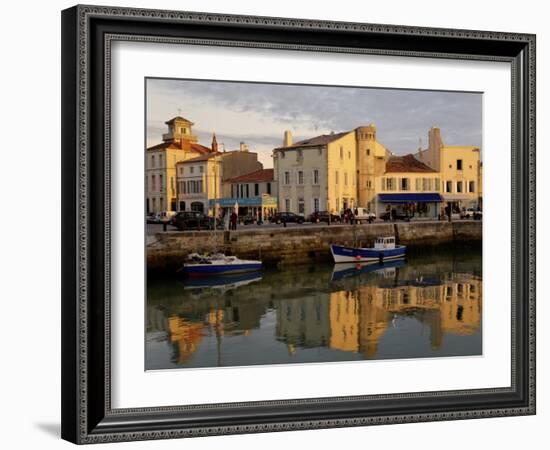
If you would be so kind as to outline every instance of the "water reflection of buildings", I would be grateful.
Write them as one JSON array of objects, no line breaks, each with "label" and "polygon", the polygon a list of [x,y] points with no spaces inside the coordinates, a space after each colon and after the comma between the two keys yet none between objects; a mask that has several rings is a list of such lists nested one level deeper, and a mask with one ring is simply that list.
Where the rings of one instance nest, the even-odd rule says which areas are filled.
[{"label": "water reflection of buildings", "polygon": [[482,296],[482,279],[473,273],[434,272],[431,276],[422,278],[412,266],[395,270],[389,277],[373,274],[341,280],[337,283],[330,283],[330,274],[319,273],[296,275],[296,279],[273,280],[239,288],[230,295],[213,296],[212,292],[197,293],[183,301],[180,297],[172,303],[151,303],[148,308],[149,331],[165,331],[168,339],[176,348],[175,360],[179,364],[186,364],[197,350],[206,336],[213,336],[219,340],[226,336],[248,336],[252,330],[260,328],[262,319],[268,314],[276,320],[274,338],[286,345],[291,356],[299,348],[327,347],[334,350],[357,353],[368,359],[377,358],[379,343],[389,330],[400,326],[398,318],[412,317],[428,328],[431,347],[436,350],[442,347],[446,335],[470,335],[478,332],[481,324]]},{"label": "water reflection of buildings", "polygon": [[385,286],[371,285],[359,285],[353,289],[320,294],[306,298],[279,301],[276,332],[279,339],[285,341],[291,348],[296,345],[306,347],[326,346],[332,349],[350,352],[360,352],[368,359],[376,356],[380,340],[394,320],[402,316],[411,316],[429,326],[431,347],[436,350],[441,347],[445,334],[466,335],[476,333],[479,329],[481,321],[481,280],[471,275],[463,275],[451,279],[440,280],[437,285],[414,280],[406,284]]}]

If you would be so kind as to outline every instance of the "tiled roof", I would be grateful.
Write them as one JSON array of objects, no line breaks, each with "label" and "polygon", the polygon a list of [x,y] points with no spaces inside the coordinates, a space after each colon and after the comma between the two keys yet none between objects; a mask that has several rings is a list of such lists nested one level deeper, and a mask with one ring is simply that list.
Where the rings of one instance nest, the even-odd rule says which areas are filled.
[{"label": "tiled roof", "polygon": [[194,124],[192,122],[185,118],[180,116],[177,116],[173,118],[166,122],[164,123],[168,125],[176,121],[182,121],[190,124]]},{"label": "tiled roof", "polygon": [[204,146],[196,143],[192,143],[188,141],[183,141],[175,140],[173,141],[163,142],[146,149],[149,151],[168,149],[182,150],[193,151],[202,154],[207,154],[213,151],[209,148]]},{"label": "tiled roof", "polygon": [[425,164],[416,159],[413,154],[409,154],[404,156],[391,156],[386,163],[386,173],[414,172],[422,172],[432,173],[437,172]]},{"label": "tiled roof", "polygon": [[334,141],[350,133],[350,131],[344,131],[346,132],[327,134],[329,135],[322,135],[318,136],[308,139],[297,142],[287,147],[280,147],[276,149],[291,149],[303,147],[315,146],[324,145]]},{"label": "tiled roof", "polygon": [[240,182],[238,183],[253,182],[268,182],[273,181],[274,177],[274,169],[262,169],[257,171],[256,171],[229,179],[225,180],[225,182],[235,183]]},{"label": "tiled roof", "polygon": [[193,158],[177,162],[179,163],[177,164],[184,163],[192,163],[196,162],[205,161],[223,153],[218,152],[209,152],[211,153],[201,155]]}]

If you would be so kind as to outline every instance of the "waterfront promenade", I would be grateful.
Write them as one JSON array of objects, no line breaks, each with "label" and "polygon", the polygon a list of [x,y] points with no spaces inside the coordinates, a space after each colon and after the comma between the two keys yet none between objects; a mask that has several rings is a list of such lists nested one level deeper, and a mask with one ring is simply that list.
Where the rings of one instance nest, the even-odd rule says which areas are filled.
[{"label": "waterfront promenade", "polygon": [[172,231],[147,234],[147,268],[152,273],[163,273],[167,275],[176,271],[190,252],[222,252],[245,258],[261,259],[266,265],[281,265],[308,264],[318,261],[327,261],[331,259],[329,245],[334,244],[370,246],[377,236],[396,236],[399,243],[406,245],[413,251],[420,251],[424,248],[445,245],[449,246],[466,244],[481,245],[482,233],[482,221],[463,220],[450,222],[440,221],[389,222],[360,225],[336,225],[314,224],[302,226],[274,227],[268,226],[242,227],[236,231]]}]

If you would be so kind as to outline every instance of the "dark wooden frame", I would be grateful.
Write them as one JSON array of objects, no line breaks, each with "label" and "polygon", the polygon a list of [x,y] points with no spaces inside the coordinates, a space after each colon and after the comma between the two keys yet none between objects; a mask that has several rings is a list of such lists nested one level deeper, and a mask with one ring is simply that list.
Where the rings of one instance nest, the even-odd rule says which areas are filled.
[{"label": "dark wooden frame", "polygon": [[[62,12],[62,387],[62,437],[76,443],[87,443],[380,424],[535,414],[535,35],[319,21],[89,6],[76,6]],[[510,62],[512,69],[512,193],[512,385],[504,388],[307,399],[229,404],[145,408],[119,410],[111,408],[110,395],[110,105],[110,44],[114,39],[164,43],[190,42],[199,45],[220,45],[333,52],[359,53]]]}]

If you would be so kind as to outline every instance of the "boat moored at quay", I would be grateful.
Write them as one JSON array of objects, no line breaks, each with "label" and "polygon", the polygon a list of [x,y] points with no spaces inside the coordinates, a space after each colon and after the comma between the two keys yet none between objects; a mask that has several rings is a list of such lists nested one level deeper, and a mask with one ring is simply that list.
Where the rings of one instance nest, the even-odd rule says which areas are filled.
[{"label": "boat moored at quay", "polygon": [[373,247],[354,247],[332,244],[330,245],[331,253],[335,263],[345,263],[382,262],[392,260],[404,257],[406,252],[406,246],[396,244],[395,236],[376,237]]}]

